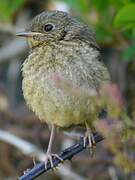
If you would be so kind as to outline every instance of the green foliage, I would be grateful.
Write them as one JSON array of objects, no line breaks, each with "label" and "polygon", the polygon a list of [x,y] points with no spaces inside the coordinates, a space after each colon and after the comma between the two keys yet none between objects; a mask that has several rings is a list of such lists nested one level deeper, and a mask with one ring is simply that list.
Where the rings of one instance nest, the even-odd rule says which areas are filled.
[{"label": "green foliage", "polygon": [[133,45],[127,48],[123,53],[123,60],[127,61],[132,60],[133,57],[135,57],[135,44],[133,44]]},{"label": "green foliage", "polygon": [[26,0],[1,0],[0,3],[0,20],[3,21],[11,21],[12,17],[17,10],[22,7],[22,6]]},{"label": "green foliage", "polygon": [[85,13],[83,14],[88,13],[90,4],[90,1],[88,0],[63,0],[65,3],[70,4],[68,5],[77,11],[81,13]]},{"label": "green foliage", "polygon": [[118,28],[125,29],[130,29],[135,28],[135,4],[129,4],[120,9],[115,17],[114,22],[114,26]]},{"label": "green foliage", "polygon": [[[81,15],[82,19],[88,23],[93,25],[94,26],[96,31],[96,35],[98,43],[105,45],[105,46],[120,47],[122,51],[121,57],[123,57],[121,59],[128,61],[133,60],[135,53],[134,38],[135,40],[135,5],[134,0],[116,0],[118,1],[110,0],[101,0],[103,1],[97,0],[62,0],[70,6],[73,11],[76,11],[76,13]],[[126,51],[125,48],[125,44],[126,46]]]}]

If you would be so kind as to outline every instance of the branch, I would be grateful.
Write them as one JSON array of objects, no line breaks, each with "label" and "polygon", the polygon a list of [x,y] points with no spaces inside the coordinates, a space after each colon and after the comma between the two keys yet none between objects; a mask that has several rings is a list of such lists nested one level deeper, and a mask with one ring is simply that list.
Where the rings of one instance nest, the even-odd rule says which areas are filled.
[{"label": "branch", "polygon": [[[43,151],[34,145],[27,141],[22,139],[19,137],[13,134],[6,131],[0,129],[0,141],[2,141],[12,145],[19,149],[20,151],[26,155],[33,157],[39,161],[43,161],[44,158],[45,160],[46,155]],[[84,177],[82,177],[74,172],[68,167],[64,165],[62,165],[58,170],[58,172],[60,175],[65,177],[66,176],[70,174],[70,177],[74,180],[85,180]]]},{"label": "branch", "polygon": [[[25,174],[18,178],[18,180],[32,180],[51,169],[51,166],[49,162],[48,161],[47,168],[46,170],[45,167],[44,162],[42,162],[38,164],[30,170],[28,170]],[[72,157],[85,149],[87,148],[85,147],[83,147],[83,137],[81,137],[79,143],[75,144],[61,152],[59,155],[64,161],[67,160],[73,159],[72,158]],[[95,142],[97,143],[103,140],[103,138],[100,134],[96,133],[94,135]],[[59,159],[55,158],[53,160],[54,167],[59,166],[57,165],[61,163],[61,161]],[[87,140],[86,145],[88,145],[88,141]]]}]

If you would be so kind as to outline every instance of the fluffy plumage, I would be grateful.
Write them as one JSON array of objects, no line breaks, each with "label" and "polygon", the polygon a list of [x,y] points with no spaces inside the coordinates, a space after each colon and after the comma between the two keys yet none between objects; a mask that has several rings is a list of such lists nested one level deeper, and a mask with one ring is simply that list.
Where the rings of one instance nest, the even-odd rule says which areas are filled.
[{"label": "fluffy plumage", "polygon": [[62,160],[57,154],[51,154],[51,148],[54,135],[55,126],[65,130],[67,130],[81,126],[85,127],[86,131],[84,139],[84,147],[86,144],[86,139],[88,138],[90,147],[94,144],[94,140],[91,134],[91,130],[94,120],[98,118],[99,109],[96,106],[96,102],[92,100],[91,95],[97,95],[104,84],[109,83],[110,79],[109,74],[105,66],[102,62],[100,57],[99,48],[96,42],[94,32],[85,25],[65,12],[57,11],[53,11],[49,12],[44,12],[35,17],[24,33],[18,35],[27,37],[31,50],[29,56],[25,61],[22,68],[23,74],[23,91],[25,99],[30,108],[34,111],[41,121],[45,122],[52,127],[50,139],[47,152],[47,157],[45,161],[45,166],[47,169],[47,162],[50,161],[52,168],[53,166],[52,156],[54,156],[61,160]]},{"label": "fluffy plumage", "polygon": [[[76,88],[93,91],[94,89],[97,93],[103,84],[109,82],[109,75],[107,70],[103,63],[100,60],[100,56],[95,39],[94,34],[92,30],[88,30],[88,26],[84,25],[64,12],[53,11],[51,12],[44,12],[35,18],[27,29],[27,30],[34,32],[38,32],[42,33],[33,37],[28,38],[32,46],[32,51],[23,65],[23,90],[25,99],[29,106],[36,114],[42,121],[45,121],[49,124],[54,124],[59,127],[67,128],[73,125],[84,124],[85,120],[89,124],[91,124],[92,104],[89,98],[82,95],[78,98],[71,94],[57,87],[53,79],[53,75],[57,74],[66,81],[70,81],[71,84]],[[50,32],[44,32],[44,25],[52,22],[55,28]]]}]

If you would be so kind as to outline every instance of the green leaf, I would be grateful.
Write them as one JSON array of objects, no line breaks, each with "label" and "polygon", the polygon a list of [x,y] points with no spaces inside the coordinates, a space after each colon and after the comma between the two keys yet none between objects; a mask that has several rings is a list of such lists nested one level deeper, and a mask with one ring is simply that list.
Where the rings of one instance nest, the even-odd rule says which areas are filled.
[{"label": "green leaf", "polygon": [[134,60],[132,59],[135,58],[135,44],[133,44],[133,45],[126,49],[123,54],[123,60],[128,61]]},{"label": "green leaf", "polygon": [[12,18],[12,17],[17,10],[23,5],[26,0],[2,0],[4,1],[0,1],[0,20],[6,21],[10,21]]},{"label": "green leaf", "polygon": [[135,4],[133,3],[131,4],[129,4],[125,6],[121,9],[119,11],[115,17],[114,22],[114,26],[117,28],[126,29],[130,29],[135,28]]}]

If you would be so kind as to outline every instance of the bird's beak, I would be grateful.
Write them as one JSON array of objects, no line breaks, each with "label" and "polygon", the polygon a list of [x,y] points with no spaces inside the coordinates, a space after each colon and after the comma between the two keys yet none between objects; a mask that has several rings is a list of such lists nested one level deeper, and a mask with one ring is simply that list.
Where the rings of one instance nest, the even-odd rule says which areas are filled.
[{"label": "bird's beak", "polygon": [[16,34],[16,36],[25,37],[33,37],[35,35],[41,35],[41,33],[37,32],[20,32]]}]

